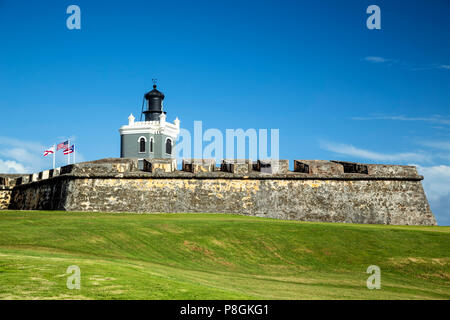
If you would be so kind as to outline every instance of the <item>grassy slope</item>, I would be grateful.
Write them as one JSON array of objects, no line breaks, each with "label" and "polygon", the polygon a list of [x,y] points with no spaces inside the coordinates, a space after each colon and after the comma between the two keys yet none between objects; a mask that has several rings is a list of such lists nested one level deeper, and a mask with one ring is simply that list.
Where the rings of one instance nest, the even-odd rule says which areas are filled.
[{"label": "grassy slope", "polygon": [[[342,299],[450,299],[450,227],[413,227],[308,223],[276,220],[230,215],[192,214],[158,214],[154,215],[0,211],[0,298],[7,299],[21,298],[140,299]],[[82,273],[82,290],[67,290],[65,269],[70,265],[79,265]],[[373,264],[380,266],[382,274],[382,290],[368,290],[366,286],[366,268]]]}]

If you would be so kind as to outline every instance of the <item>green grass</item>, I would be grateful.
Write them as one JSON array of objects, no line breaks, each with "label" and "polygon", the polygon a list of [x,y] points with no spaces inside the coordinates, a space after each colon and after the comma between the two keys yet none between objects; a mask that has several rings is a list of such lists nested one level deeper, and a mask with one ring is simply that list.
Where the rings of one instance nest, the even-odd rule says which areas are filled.
[{"label": "green grass", "polygon": [[[2,211],[0,215],[0,299],[450,299],[450,227],[419,227],[310,223],[218,214],[154,214],[150,215],[87,213]],[[66,268],[72,264],[81,267],[81,290],[69,290],[66,286]],[[381,269],[381,290],[366,289],[366,270],[369,265],[378,265]]]}]

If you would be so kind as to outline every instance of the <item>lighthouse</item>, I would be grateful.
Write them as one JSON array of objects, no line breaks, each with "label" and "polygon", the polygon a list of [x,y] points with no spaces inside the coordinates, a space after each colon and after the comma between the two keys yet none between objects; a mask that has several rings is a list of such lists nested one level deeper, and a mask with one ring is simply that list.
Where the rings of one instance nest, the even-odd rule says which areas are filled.
[{"label": "lighthouse", "polygon": [[128,124],[122,126],[119,130],[121,138],[121,158],[138,158],[140,163],[145,159],[152,159],[157,158],[168,159],[175,158],[175,146],[176,140],[180,131],[180,120],[176,118],[173,123],[166,121],[166,113],[163,109],[163,101],[165,97],[163,93],[158,90],[155,83],[153,89],[144,95],[145,106],[143,108],[141,118],[144,117],[144,121],[137,121],[132,113],[128,118]]}]

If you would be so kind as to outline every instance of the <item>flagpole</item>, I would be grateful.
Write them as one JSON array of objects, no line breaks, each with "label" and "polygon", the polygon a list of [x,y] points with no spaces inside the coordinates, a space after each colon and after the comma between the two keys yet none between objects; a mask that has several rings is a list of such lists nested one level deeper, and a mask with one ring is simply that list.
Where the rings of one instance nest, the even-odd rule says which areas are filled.
[{"label": "flagpole", "polygon": [[54,144],[53,147],[53,169],[55,169],[55,164],[56,150],[56,144]]},{"label": "flagpole", "polygon": [[76,161],[76,150],[74,145],[73,154],[73,162],[75,165]]},{"label": "flagpole", "polygon": [[[70,152],[68,155],[68,159],[67,163],[70,164]],[[68,140],[68,148],[70,148],[70,140]]]}]

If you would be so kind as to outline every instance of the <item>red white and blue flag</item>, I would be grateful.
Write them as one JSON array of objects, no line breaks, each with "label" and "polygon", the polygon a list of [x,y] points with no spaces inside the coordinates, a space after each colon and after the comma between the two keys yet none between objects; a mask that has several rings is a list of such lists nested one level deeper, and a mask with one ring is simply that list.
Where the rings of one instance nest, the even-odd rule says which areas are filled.
[{"label": "red white and blue flag", "polygon": [[66,141],[65,142],[59,143],[57,146],[57,151],[58,151],[62,149],[65,151],[68,149],[68,143],[70,142]]},{"label": "red white and blue flag", "polygon": [[64,155],[66,155],[70,154],[74,152],[74,146],[73,144],[70,148],[66,148],[64,151]]},{"label": "red white and blue flag", "polygon": [[52,146],[52,147],[45,150],[44,153],[44,157],[50,155],[48,154],[53,154],[54,152],[54,146]]}]

